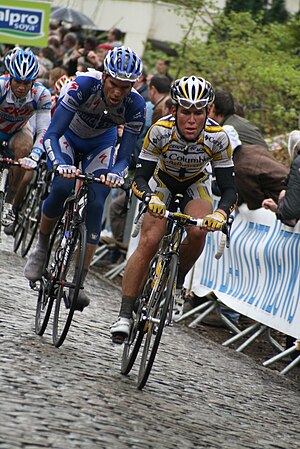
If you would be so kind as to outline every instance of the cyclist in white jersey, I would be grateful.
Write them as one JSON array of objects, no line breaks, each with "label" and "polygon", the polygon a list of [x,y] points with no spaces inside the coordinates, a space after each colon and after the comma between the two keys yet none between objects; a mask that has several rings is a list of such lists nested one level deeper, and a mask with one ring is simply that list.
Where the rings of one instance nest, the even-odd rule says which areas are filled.
[{"label": "cyclist in white jersey", "polygon": [[[183,196],[182,206],[184,213],[197,218],[204,218],[205,228],[189,227],[180,251],[180,261],[175,302],[175,318],[179,317],[182,311],[183,304],[181,292],[185,276],[192,267],[203,250],[207,231],[214,231],[221,228],[236,201],[232,153],[229,139],[222,127],[208,117],[208,108],[214,99],[214,92],[209,82],[191,75],[174,81],[171,86],[172,114],[157,121],[149,130],[145,138],[143,147],[138,160],[133,187],[133,191],[140,200],[150,199],[141,230],[140,240],[137,248],[129,259],[123,276],[122,293],[122,301],[118,320],[111,327],[112,341],[120,345],[129,334],[134,304],[142,287],[150,262],[157,251],[165,230],[166,220],[163,216],[172,195],[180,192]],[[210,180],[206,167],[209,161],[213,167],[221,194],[221,198],[217,208],[213,213]]]},{"label": "cyclist in white jersey", "polygon": [[[9,76],[0,77],[0,142],[7,142],[8,148],[15,158],[20,161],[24,169],[31,169],[35,167],[43,152],[42,139],[50,122],[51,114],[51,94],[42,84],[35,82],[39,69],[38,62],[31,50],[14,49],[5,60]],[[25,188],[31,177],[31,173],[25,174],[25,170],[11,169],[2,222],[3,225],[11,228],[7,233],[12,233],[16,213]],[[34,131],[29,121],[35,115],[36,130]],[[34,132],[36,136],[34,141]]]}]

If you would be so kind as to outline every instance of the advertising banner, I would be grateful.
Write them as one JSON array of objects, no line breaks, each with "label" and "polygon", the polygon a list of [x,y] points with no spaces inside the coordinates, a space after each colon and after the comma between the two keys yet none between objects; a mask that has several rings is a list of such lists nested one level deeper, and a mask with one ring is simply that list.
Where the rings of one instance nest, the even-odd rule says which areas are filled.
[{"label": "advertising banner", "polygon": [[236,215],[232,230],[230,248],[225,248],[224,255],[218,261],[214,258],[220,237],[218,232],[208,234],[205,248],[185,284],[198,296],[203,296],[212,290],[220,300],[229,307],[240,313],[281,332],[300,339],[300,223],[295,228],[287,227],[277,220],[274,213],[261,209],[252,212],[243,204]]},{"label": "advertising banner", "polygon": [[14,44],[17,46],[25,46],[46,47],[48,34],[50,11],[50,2],[42,2],[15,0],[2,0],[0,7],[0,43]]}]

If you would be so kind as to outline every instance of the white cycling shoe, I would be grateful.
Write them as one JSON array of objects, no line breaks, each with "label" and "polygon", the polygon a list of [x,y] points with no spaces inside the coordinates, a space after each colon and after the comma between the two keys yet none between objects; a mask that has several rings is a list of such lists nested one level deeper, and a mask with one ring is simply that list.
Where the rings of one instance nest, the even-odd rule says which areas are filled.
[{"label": "white cycling shoe", "polygon": [[129,335],[132,322],[132,319],[121,317],[119,317],[117,321],[115,323],[114,322],[110,328],[111,336],[113,343],[120,344],[122,344],[126,338],[128,338]]}]

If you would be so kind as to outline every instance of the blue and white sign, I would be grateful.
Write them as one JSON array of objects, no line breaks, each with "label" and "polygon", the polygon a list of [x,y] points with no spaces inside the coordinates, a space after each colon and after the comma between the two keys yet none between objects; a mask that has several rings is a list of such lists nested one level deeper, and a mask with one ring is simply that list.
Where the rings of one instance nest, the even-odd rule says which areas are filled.
[{"label": "blue and white sign", "polygon": [[32,45],[39,47],[47,46],[47,37],[49,24],[50,10],[50,3],[46,2],[26,2],[18,0],[7,0],[2,3],[0,7],[0,41],[4,43],[16,44],[21,46]]},{"label": "blue and white sign", "polygon": [[198,260],[185,285],[193,290],[198,296],[202,296],[209,292],[213,291],[221,301],[229,307],[257,321],[281,332],[299,339],[300,335],[300,226],[299,222],[295,228],[285,226],[278,221],[272,212],[261,209],[250,212],[246,206],[242,205],[236,215],[232,230],[230,249],[225,249],[224,254],[219,261],[214,258],[220,237],[219,233],[209,233],[204,251]]}]

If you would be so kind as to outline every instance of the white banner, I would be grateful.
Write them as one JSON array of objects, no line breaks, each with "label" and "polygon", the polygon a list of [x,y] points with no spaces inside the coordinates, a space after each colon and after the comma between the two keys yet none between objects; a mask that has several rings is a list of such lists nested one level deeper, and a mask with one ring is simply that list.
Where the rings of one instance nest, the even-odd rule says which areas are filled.
[{"label": "white banner", "polygon": [[300,339],[300,256],[300,224],[293,228],[282,225],[272,212],[261,209],[252,212],[243,204],[236,215],[232,228],[230,248],[225,250],[223,257],[218,261],[214,257],[220,236],[216,233],[209,233],[204,251],[184,284],[197,295],[202,296],[211,291],[225,304],[236,311],[283,333]]}]

